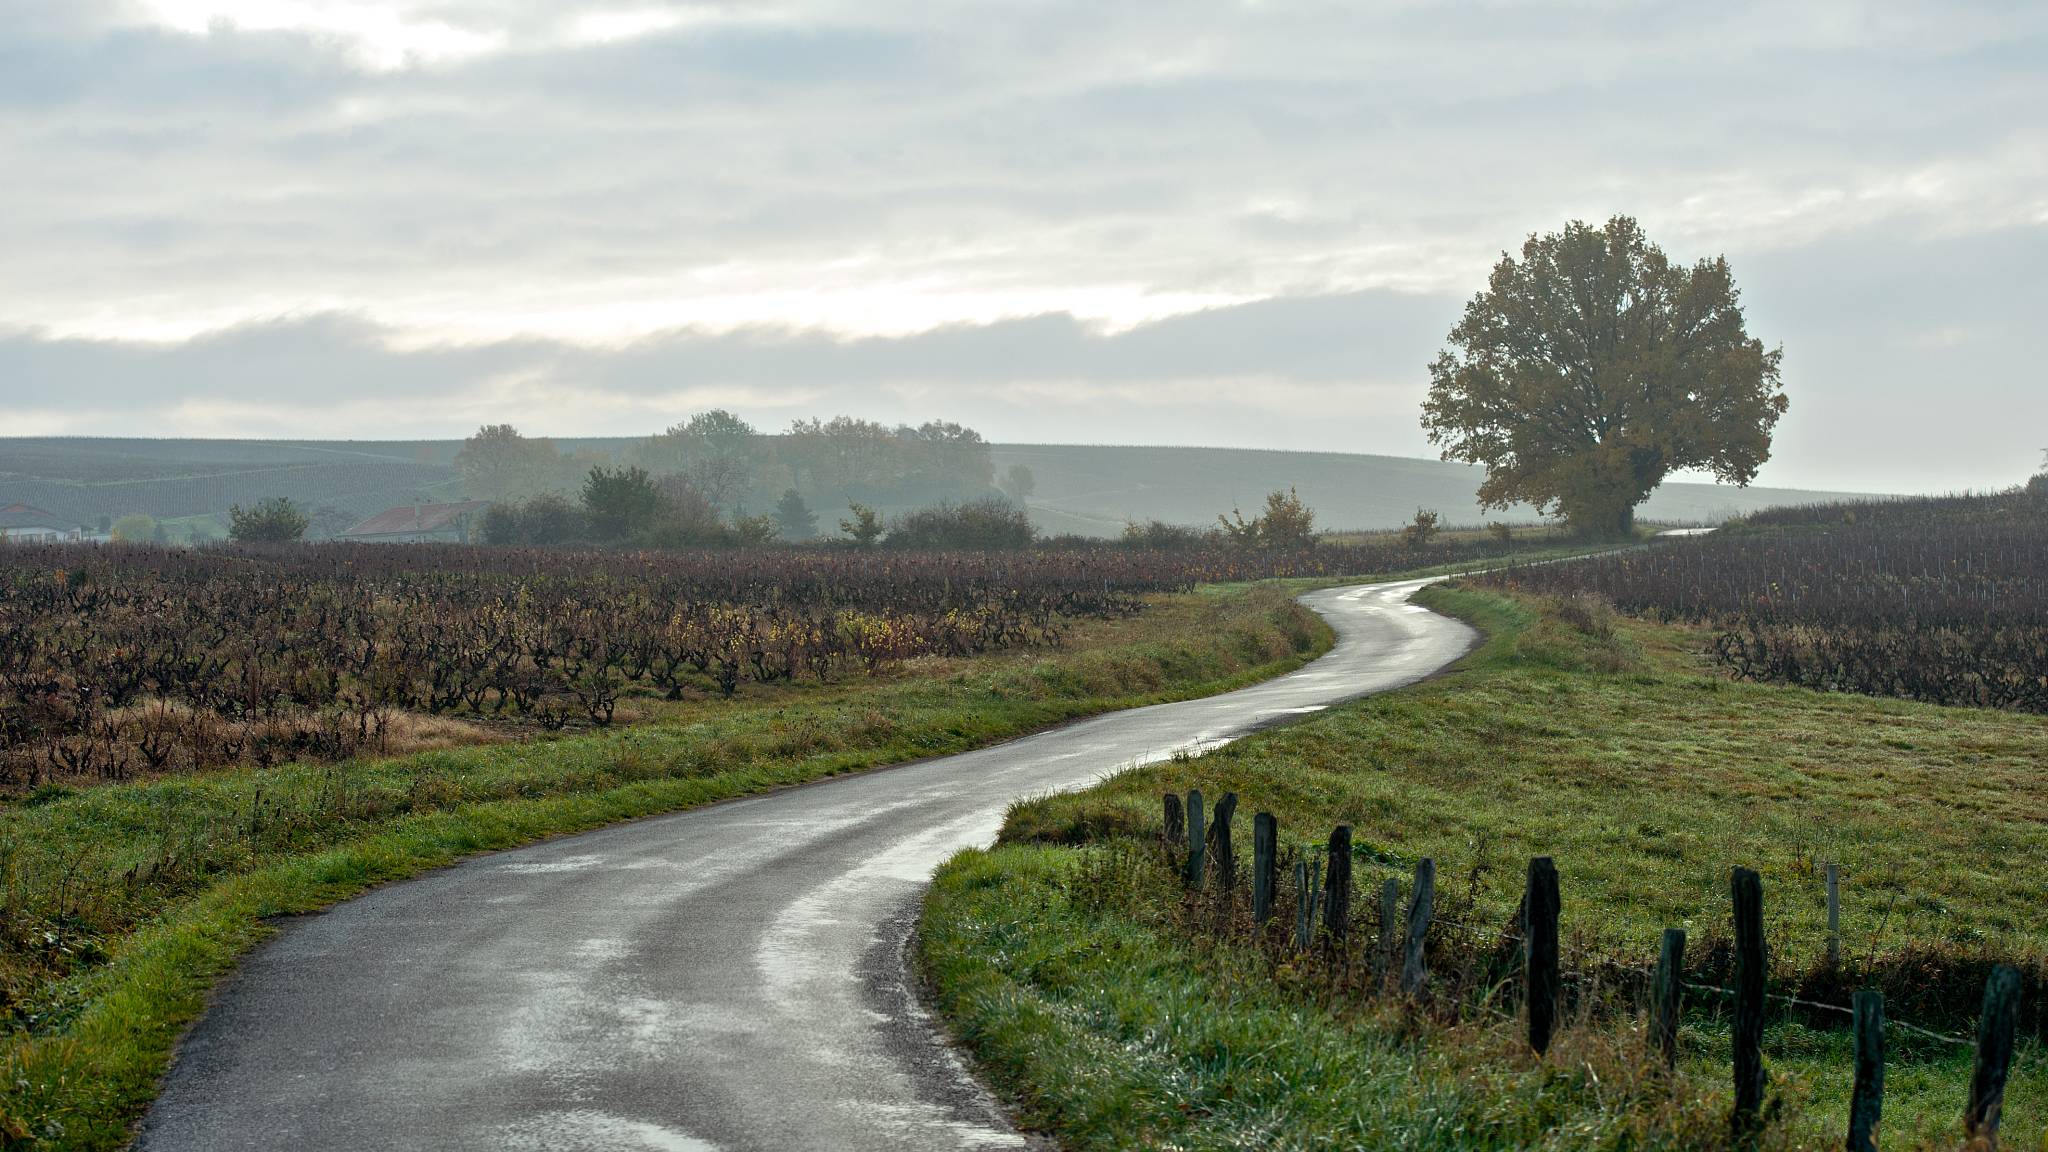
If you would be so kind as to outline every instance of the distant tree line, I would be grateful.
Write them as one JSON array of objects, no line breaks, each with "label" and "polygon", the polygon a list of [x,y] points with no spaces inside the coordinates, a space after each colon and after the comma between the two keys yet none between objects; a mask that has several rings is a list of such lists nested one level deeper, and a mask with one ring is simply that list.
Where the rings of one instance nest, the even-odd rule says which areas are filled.
[{"label": "distant tree line", "polygon": [[576,501],[549,491],[518,502],[494,504],[485,512],[480,530],[484,543],[500,545],[666,548],[707,547],[758,547],[779,541],[796,544],[817,543],[859,548],[978,549],[1024,548],[1034,541],[1034,533],[1025,509],[998,495],[961,503],[944,502],[887,518],[871,506],[851,501],[834,537],[819,531],[819,517],[796,489],[786,489],[769,514],[721,516],[711,500],[687,474],[673,473],[656,478],[640,465],[595,466],[587,473]]},{"label": "distant tree line", "polygon": [[701,499],[731,529],[744,531],[741,520],[770,510],[778,535],[787,540],[811,539],[818,528],[809,510],[860,504],[888,513],[940,505],[965,505],[999,498],[1021,507],[1036,488],[1029,468],[1015,465],[996,478],[988,442],[975,430],[945,420],[893,426],[846,416],[795,421],[781,434],[764,434],[731,412],[714,408],[627,447],[616,459],[607,453],[563,452],[547,439],[527,437],[510,425],[488,425],[466,440],[455,461],[464,494],[470,498],[519,504],[550,493],[568,501],[583,491],[594,468],[638,468],[657,486],[687,483],[690,503]]}]

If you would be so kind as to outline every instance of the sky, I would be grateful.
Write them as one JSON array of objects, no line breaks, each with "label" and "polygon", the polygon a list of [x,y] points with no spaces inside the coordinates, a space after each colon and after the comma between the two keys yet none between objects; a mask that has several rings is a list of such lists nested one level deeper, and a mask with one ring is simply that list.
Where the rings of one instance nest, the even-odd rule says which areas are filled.
[{"label": "sky", "polygon": [[807,416],[961,420],[999,442],[1194,444],[1434,456],[1418,421],[1429,361],[1494,261],[1533,232],[1630,213],[1673,258],[1729,257],[1754,336],[1781,348],[1789,410],[1759,484],[1879,492],[1985,487],[2023,480],[2048,450],[2048,382],[2032,336],[2048,312],[2048,6],[2040,3],[1298,3],[1287,0],[606,2],[579,4],[469,0],[0,0],[0,435],[459,437],[490,421],[557,436],[647,434],[714,405],[772,431]]}]

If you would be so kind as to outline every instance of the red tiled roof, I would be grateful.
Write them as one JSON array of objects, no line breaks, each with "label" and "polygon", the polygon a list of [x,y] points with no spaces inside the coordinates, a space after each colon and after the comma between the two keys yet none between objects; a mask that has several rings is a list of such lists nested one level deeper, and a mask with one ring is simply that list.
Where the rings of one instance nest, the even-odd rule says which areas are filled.
[{"label": "red tiled roof", "polygon": [[489,507],[490,501],[466,501],[453,503],[435,503],[399,506],[377,514],[342,533],[343,537],[399,535],[453,530],[463,517]]},{"label": "red tiled roof", "polygon": [[76,529],[78,525],[65,523],[48,511],[23,503],[14,503],[0,506],[0,529],[44,528],[67,531]]}]

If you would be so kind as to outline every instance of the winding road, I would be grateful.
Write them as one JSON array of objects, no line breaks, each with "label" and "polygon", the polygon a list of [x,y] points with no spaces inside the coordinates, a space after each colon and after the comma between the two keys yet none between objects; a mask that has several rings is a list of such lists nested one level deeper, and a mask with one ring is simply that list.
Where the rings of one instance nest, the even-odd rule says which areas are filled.
[{"label": "winding road", "polygon": [[1347,699],[1414,683],[1459,658],[1476,640],[1473,630],[1406,601],[1426,580],[1317,591],[1304,598],[1339,634],[1333,651],[1292,674],[1225,695],[1114,713],[981,750],[636,822],[479,858],[300,919],[246,960],[184,1043],[137,1141],[143,1151],[588,1150],[980,1149],[1026,1146],[924,1014],[909,986],[904,951],[929,874],[957,849],[991,843],[1012,800],[1090,784],[1114,768],[1204,749]]}]

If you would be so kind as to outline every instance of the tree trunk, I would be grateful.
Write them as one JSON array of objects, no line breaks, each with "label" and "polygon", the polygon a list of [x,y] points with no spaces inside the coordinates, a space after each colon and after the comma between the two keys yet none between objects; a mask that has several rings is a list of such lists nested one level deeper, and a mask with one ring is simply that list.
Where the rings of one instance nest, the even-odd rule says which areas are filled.
[{"label": "tree trunk", "polygon": [[1561,508],[1568,525],[1580,536],[1593,539],[1620,539],[1632,536],[1634,531],[1635,505],[1631,503],[1588,501]]}]

